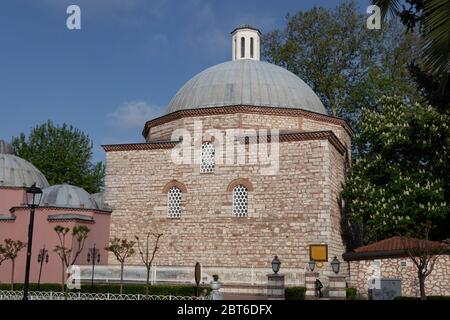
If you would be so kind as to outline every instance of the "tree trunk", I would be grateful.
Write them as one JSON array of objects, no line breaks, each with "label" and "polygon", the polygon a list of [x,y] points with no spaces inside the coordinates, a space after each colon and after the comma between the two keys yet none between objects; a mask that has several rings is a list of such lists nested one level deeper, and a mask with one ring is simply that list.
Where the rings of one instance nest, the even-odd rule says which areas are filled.
[{"label": "tree trunk", "polygon": [[147,270],[146,285],[146,289],[145,291],[147,296],[149,293],[149,284],[150,276],[151,266],[149,266],[148,268],[147,266]]},{"label": "tree trunk", "polygon": [[64,273],[65,269],[64,263],[62,260],[62,267],[61,282],[61,290],[62,292],[66,291],[64,289],[65,271]]},{"label": "tree trunk", "polygon": [[15,264],[15,259],[12,259],[11,262],[12,262],[11,277],[11,291],[15,290],[14,289],[14,280]]},{"label": "tree trunk", "polygon": [[123,277],[124,267],[124,263],[121,263],[121,267],[120,280],[120,294],[124,293],[123,292]]},{"label": "tree trunk", "polygon": [[420,295],[421,300],[425,300],[427,299],[425,291],[425,278],[420,271],[418,277],[419,277]]}]

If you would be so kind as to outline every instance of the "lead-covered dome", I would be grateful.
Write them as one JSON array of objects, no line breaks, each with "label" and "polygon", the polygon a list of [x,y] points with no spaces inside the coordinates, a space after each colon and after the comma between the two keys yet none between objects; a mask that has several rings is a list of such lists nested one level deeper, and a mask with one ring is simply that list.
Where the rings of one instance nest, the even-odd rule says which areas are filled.
[{"label": "lead-covered dome", "polygon": [[71,208],[78,208],[97,209],[97,206],[95,202],[91,197],[89,193],[82,188],[67,184],[62,184],[60,185],[55,185],[44,189],[41,201],[42,206],[60,207]]},{"label": "lead-covered dome", "polygon": [[326,114],[326,110],[318,97],[306,83],[288,70],[266,62],[249,59],[240,59],[219,64],[209,68],[196,75],[185,84],[170,101],[166,113],[171,113],[179,110],[238,105],[244,105],[301,109]]},{"label": "lead-covered dome", "polygon": [[[48,182],[44,175],[31,163],[10,153],[0,153],[0,187],[29,187],[35,183],[37,187],[44,188],[49,186]],[[5,152],[6,151],[6,147],[1,149]]]}]

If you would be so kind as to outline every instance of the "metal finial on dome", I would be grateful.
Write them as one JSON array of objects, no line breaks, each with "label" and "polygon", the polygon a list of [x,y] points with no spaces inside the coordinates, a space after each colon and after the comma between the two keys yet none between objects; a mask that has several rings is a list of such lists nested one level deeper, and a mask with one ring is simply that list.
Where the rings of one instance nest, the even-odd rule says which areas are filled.
[{"label": "metal finial on dome", "polygon": [[260,36],[261,32],[256,28],[249,25],[241,25],[236,28],[231,32],[232,38],[232,61],[244,59],[260,60]]},{"label": "metal finial on dome", "polygon": [[3,140],[0,140],[0,154],[15,154],[13,148],[10,144]]}]

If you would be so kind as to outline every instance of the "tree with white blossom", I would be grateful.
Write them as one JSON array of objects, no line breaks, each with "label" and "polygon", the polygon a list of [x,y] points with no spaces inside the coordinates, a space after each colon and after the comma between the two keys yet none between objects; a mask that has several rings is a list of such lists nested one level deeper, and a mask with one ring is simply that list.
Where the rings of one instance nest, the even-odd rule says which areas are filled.
[{"label": "tree with white blossom", "polygon": [[418,104],[410,105],[398,97],[382,97],[376,110],[363,110],[361,118],[361,132],[356,140],[361,153],[350,170],[342,195],[345,203],[343,226],[347,244],[353,247],[399,234],[404,234],[414,226],[431,220],[435,227],[430,237],[440,240],[450,236],[450,186],[450,116],[437,112],[435,108]]}]

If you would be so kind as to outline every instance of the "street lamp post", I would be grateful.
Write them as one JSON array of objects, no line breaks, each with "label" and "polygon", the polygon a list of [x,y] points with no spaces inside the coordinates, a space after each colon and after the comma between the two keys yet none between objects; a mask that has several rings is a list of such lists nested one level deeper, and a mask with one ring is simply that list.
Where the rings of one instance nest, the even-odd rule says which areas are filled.
[{"label": "street lamp post", "polygon": [[41,249],[38,256],[38,260],[37,260],[40,265],[40,266],[37,289],[39,290],[40,286],[41,275],[44,261],[46,262],[44,263],[48,263],[49,259],[48,250],[47,250],[44,245],[43,249]]},{"label": "street lamp post", "polygon": [[42,194],[42,190],[34,183],[32,186],[26,189],[27,200],[27,204],[30,209],[30,217],[28,230],[28,234],[27,253],[25,274],[24,285],[24,291],[23,300],[28,300],[29,283],[30,269],[32,249],[33,232],[34,222],[34,218],[35,210],[39,205],[41,198]]},{"label": "street lamp post", "polygon": [[93,289],[94,279],[94,274],[96,261],[98,263],[100,263],[100,256],[99,249],[95,248],[95,243],[92,248],[89,248],[89,251],[87,257],[87,261],[88,263],[92,262],[92,269],[91,286]]}]

